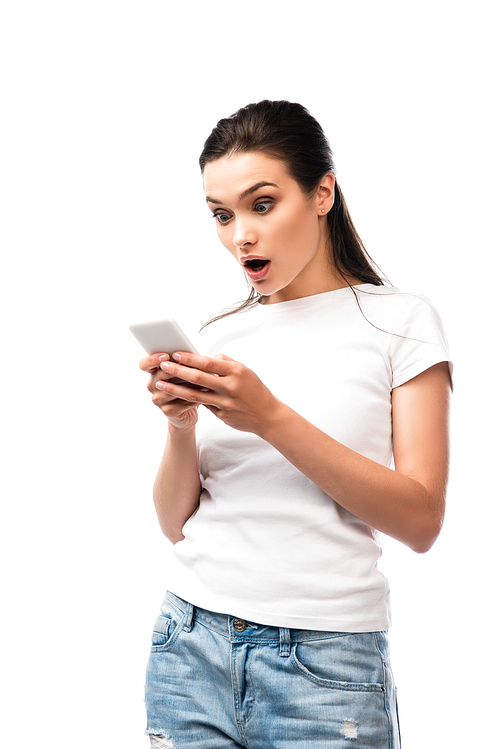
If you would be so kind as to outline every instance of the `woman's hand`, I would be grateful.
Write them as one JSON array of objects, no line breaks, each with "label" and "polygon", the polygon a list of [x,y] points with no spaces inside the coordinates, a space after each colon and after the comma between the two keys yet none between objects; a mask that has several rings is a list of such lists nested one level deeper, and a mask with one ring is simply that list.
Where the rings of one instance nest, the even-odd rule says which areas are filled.
[{"label": "woman's hand", "polygon": [[253,371],[223,354],[219,354],[214,358],[188,353],[173,354],[174,361],[161,361],[161,370],[171,377],[179,377],[196,388],[175,384],[168,380],[159,383],[165,394],[181,402],[196,403],[204,405],[226,424],[237,430],[251,432],[261,435],[267,423],[285,407],[261,381]]},{"label": "woman's hand", "polygon": [[142,370],[150,374],[150,378],[147,384],[148,389],[152,395],[152,401],[167,417],[171,425],[176,428],[182,430],[194,427],[198,418],[198,403],[194,404],[184,399],[180,400],[175,396],[164,391],[162,383],[170,381],[170,375],[166,374],[160,367],[162,361],[168,361],[169,357],[168,354],[155,354],[146,357],[141,360],[139,365]]}]

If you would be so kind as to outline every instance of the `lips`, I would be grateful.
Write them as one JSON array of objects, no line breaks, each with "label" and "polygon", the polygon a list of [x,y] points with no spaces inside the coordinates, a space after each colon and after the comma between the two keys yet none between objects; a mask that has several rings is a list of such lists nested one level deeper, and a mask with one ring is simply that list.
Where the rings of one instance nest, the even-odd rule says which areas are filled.
[{"label": "lips", "polygon": [[244,257],[240,258],[240,262],[244,267],[245,271],[250,279],[254,281],[259,281],[266,277],[269,271],[271,262],[270,260],[261,256],[249,255]]}]

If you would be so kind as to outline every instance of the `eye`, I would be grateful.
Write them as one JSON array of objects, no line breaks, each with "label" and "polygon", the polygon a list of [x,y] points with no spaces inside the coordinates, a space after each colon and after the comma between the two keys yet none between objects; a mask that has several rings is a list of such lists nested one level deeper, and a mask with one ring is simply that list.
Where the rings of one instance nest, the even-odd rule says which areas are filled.
[{"label": "eye", "polygon": [[256,204],[254,210],[259,213],[268,213],[272,206],[273,205],[271,201],[264,201]]},{"label": "eye", "polygon": [[221,213],[217,213],[213,214],[213,217],[222,225],[226,224],[230,219],[231,217],[230,215],[226,213],[220,212]]}]

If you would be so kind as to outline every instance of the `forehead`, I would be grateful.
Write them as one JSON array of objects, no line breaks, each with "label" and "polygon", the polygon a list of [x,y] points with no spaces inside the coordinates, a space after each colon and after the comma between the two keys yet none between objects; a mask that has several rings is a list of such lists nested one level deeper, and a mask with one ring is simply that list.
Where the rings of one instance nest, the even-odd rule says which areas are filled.
[{"label": "forehead", "polygon": [[274,183],[280,188],[298,187],[297,183],[289,175],[284,164],[281,160],[257,152],[238,153],[222,157],[206,164],[204,171],[204,187],[207,195],[221,201],[237,200],[237,196],[257,183],[264,182]]}]

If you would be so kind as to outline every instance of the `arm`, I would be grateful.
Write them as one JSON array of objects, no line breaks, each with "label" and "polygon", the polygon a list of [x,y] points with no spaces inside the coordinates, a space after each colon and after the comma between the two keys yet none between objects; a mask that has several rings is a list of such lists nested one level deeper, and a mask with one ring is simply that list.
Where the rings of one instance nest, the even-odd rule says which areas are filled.
[{"label": "arm", "polygon": [[165,448],[153,489],[153,498],[160,526],[165,536],[173,543],[183,539],[182,527],[199,505],[201,488],[198,468],[195,431],[194,427],[189,429],[180,430],[169,423],[169,432]]},{"label": "arm", "polygon": [[450,385],[447,363],[437,364],[393,391],[394,471],[371,460],[346,447],[323,432],[273,396],[252,371],[222,355],[214,359],[188,354],[183,354],[175,359],[196,368],[191,369],[171,363],[164,365],[171,375],[184,377],[189,381],[212,389],[209,394],[166,383],[165,388],[173,394],[203,403],[224,422],[235,428],[256,433],[271,444],[312,481],[344,508],[371,526],[401,541],[419,553],[427,551],[436,539],[442,524],[448,469],[448,417]]},{"label": "arm", "polygon": [[434,366],[393,391],[393,436],[395,471],[362,456],[331,438],[286,407],[277,412],[277,418],[268,424],[261,435],[309,478],[347,510],[373,527],[403,542],[417,552],[429,551],[440,531],[444,514],[448,467],[448,417],[450,385],[447,363]]},{"label": "arm", "polygon": [[153,498],[160,526],[165,536],[173,543],[183,539],[182,526],[198,507],[201,490],[197,457],[195,427],[197,420],[197,404],[177,399],[165,393],[162,384],[170,378],[159,367],[161,357],[168,360],[168,355],[153,355],[141,360],[140,367],[151,375],[148,384],[148,389],[152,394],[153,403],[168,417],[168,437],[153,490]]}]

